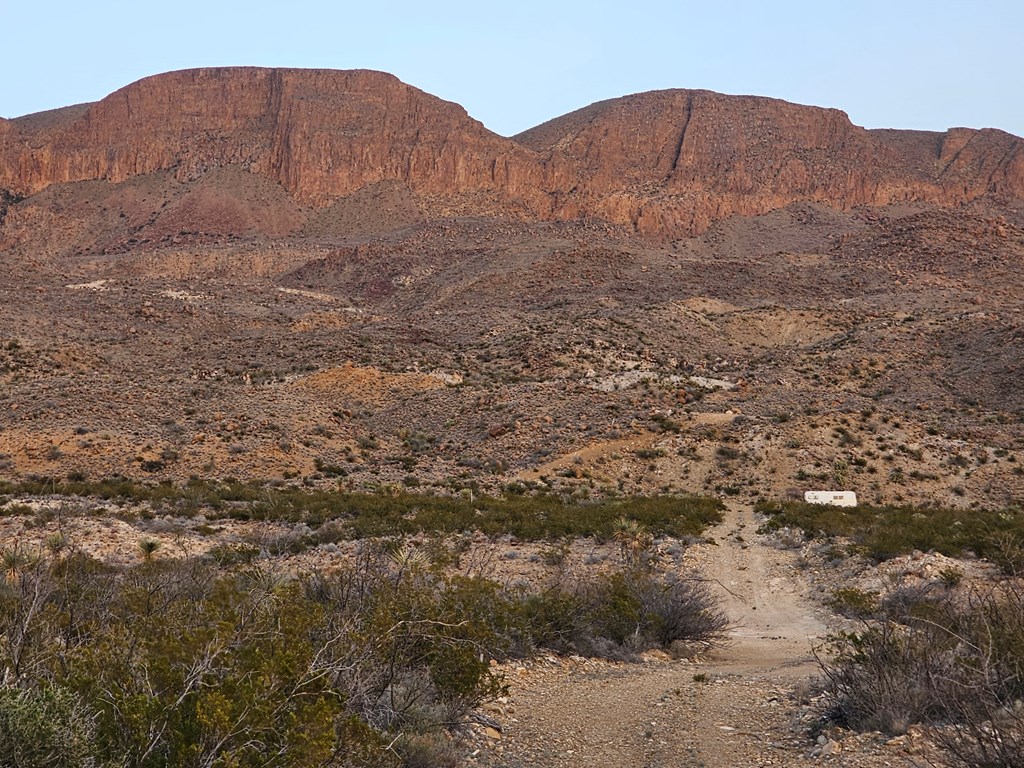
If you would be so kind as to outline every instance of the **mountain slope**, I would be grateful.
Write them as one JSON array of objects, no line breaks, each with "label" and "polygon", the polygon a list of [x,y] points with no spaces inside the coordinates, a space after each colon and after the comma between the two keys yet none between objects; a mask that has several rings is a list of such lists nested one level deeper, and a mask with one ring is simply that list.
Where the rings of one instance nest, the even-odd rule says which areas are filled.
[{"label": "mountain slope", "polygon": [[191,181],[220,166],[236,165],[279,182],[301,202],[321,204],[384,180],[401,180],[421,194],[445,196],[486,192],[545,208],[547,183],[545,167],[532,152],[490,132],[454,104],[442,101],[380,72],[231,68],[178,71],[143,79],[94,104],[6,121],[0,127],[0,187],[21,195],[31,195],[53,184],[102,179],[119,183],[136,176],[171,170],[179,182]]},{"label": "mountain slope", "polygon": [[[840,210],[910,201],[952,207],[984,197],[1024,198],[1024,140],[996,130],[953,129],[944,133],[863,129],[852,124],[843,112],[763,98],[683,90],[648,92],[597,103],[508,139],[492,133],[461,109],[379,72],[240,68],[179,71],[140,80],[96,102],[0,122],[0,214],[20,197],[33,196],[56,185],[93,181],[121,184],[163,173],[179,185],[192,185],[229,166],[248,173],[230,173],[200,194],[189,186],[189,211],[214,235],[225,206],[232,212],[219,234],[253,230],[275,237],[300,231],[307,213],[288,213],[274,226],[261,228],[260,216],[250,213],[251,182],[277,184],[299,207],[324,210],[340,200],[385,183],[388,197],[413,211],[405,220],[461,215],[506,216],[537,221],[600,218],[651,235],[675,238],[701,233],[713,222],[735,214],[753,216],[800,201],[818,202]],[[164,196],[131,195],[150,204],[137,210],[140,221],[151,221],[177,194],[170,186]],[[362,229],[356,221],[340,225],[319,217],[317,229],[339,235]],[[97,214],[80,214],[90,220],[85,229],[106,231]],[[159,235],[173,237],[173,219],[166,219]],[[58,210],[47,203],[46,217]]]},{"label": "mountain slope", "polygon": [[1015,197],[1024,197],[1024,141],[1001,131],[954,129],[943,134],[917,131],[866,130],[853,125],[842,111],[797,105],[762,97],[728,96],[706,91],[668,90],[634,95],[595,104],[515,136],[519,142],[537,151],[556,150],[573,159],[578,169],[577,186],[564,207],[634,225],[639,231],[662,234],[703,232],[711,222],[733,214],[756,215],[799,201],[817,201],[839,209],[913,201],[952,206],[992,193]]}]

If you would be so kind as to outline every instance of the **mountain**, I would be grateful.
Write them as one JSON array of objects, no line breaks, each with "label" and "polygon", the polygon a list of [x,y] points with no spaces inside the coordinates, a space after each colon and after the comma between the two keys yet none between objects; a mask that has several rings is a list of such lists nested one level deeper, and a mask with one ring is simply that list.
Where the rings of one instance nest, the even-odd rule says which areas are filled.
[{"label": "mountain", "polygon": [[147,78],[119,90],[97,103],[10,120],[0,127],[0,186],[22,195],[33,194],[53,184],[101,179],[117,183],[139,175],[168,170],[181,182],[193,180],[218,167],[232,164],[277,181],[300,201],[320,205],[376,182],[398,178],[422,195],[490,192],[543,202],[544,169],[531,152],[486,130],[459,106],[432,97],[381,72],[226,68],[183,71]]},{"label": "mountain", "polygon": [[[682,90],[643,93],[592,105],[508,139],[489,131],[461,109],[379,72],[210,67],[143,78],[98,102],[0,121],[0,200],[29,197],[57,185],[96,181],[121,184],[163,173],[179,185],[193,185],[226,168],[245,171],[252,176],[234,174],[228,185],[234,211],[246,187],[273,182],[304,210],[266,230],[259,215],[245,214],[248,225],[269,234],[296,233],[314,212],[381,184],[396,184],[409,192],[423,215],[509,215],[524,220],[603,219],[654,236],[679,237],[700,233],[713,222],[734,214],[757,215],[799,201],[813,201],[838,209],[912,201],[954,206],[986,196],[1024,197],[1024,141],[1001,131],[956,129],[941,133],[863,129],[851,124],[845,113],[770,99]],[[208,195],[191,203],[192,213],[202,218],[202,209],[224,207],[223,194]]]},{"label": "mountain", "polygon": [[561,152],[578,168],[578,183],[570,199],[579,212],[633,225],[642,232],[685,235],[703,232],[711,222],[732,215],[757,215],[799,201],[815,201],[838,209],[912,201],[954,206],[989,194],[1024,197],[1024,141],[1002,131],[955,129],[942,133],[864,129],[853,125],[842,111],[792,104],[769,98],[723,95],[706,91],[671,90],[638,94],[595,104],[522,133],[515,139],[534,150]]},{"label": "mountain", "polygon": [[1021,139],[996,130],[882,131],[854,127],[843,113],[768,99],[679,90],[640,94],[595,104],[511,138],[496,135],[452,105],[380,73],[206,68],[148,78],[93,103],[0,122],[0,477],[130,477],[181,482],[190,477],[292,480],[331,488],[545,489],[571,496],[675,490],[775,499],[794,488],[842,486],[873,502],[1008,506],[1024,500],[1024,391],[1018,385],[1024,353],[1024,200]]}]

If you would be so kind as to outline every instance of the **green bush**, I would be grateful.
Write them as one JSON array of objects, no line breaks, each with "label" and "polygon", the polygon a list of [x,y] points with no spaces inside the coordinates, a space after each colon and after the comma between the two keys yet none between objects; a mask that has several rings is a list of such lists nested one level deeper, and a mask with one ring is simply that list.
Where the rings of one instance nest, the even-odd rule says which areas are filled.
[{"label": "green bush", "polygon": [[568,501],[559,496],[511,494],[505,497],[478,496],[472,499],[411,493],[343,493],[290,487],[270,488],[256,483],[192,481],[181,488],[168,483],[149,485],[120,478],[94,482],[60,482],[46,477],[17,484],[0,482],[0,493],[42,495],[57,493],[144,502],[194,514],[202,507],[210,509],[208,516],[304,523],[316,527],[332,520],[339,535],[354,539],[415,533],[450,533],[472,530],[498,535],[509,534],[526,541],[555,540],[567,536],[612,537],[617,519],[625,517],[640,522],[654,535],[699,536],[707,526],[721,521],[721,502],[711,497],[668,495],[587,501]]},{"label": "green bush", "polygon": [[533,645],[591,655],[629,658],[636,653],[653,648],[669,648],[676,642],[716,644],[723,640],[728,623],[703,581],[660,576],[643,569],[630,569],[601,576],[584,583],[576,583],[522,596],[519,609],[527,628],[526,633]]},{"label": "green bush", "polygon": [[840,536],[851,539],[858,549],[873,559],[880,561],[919,550],[938,552],[948,556],[961,556],[967,552],[992,559],[1009,572],[1024,565],[1024,514],[1017,510],[975,510],[858,505],[855,509],[793,502],[759,501],[755,510],[767,516],[762,532],[788,527],[801,529],[811,538]]},{"label": "green bush", "polygon": [[224,576],[204,561],[155,561],[122,572],[93,567],[81,556],[39,565],[0,585],[4,637],[0,645],[0,669],[30,693],[6,693],[0,703],[0,738],[19,743],[27,731],[36,734],[16,755],[15,765],[123,764],[140,768],[218,764],[242,767],[346,765],[353,754],[365,765],[390,765],[395,754],[386,747],[400,734],[436,730],[461,720],[469,709],[504,690],[486,662],[504,653],[513,635],[506,619],[515,615],[494,584],[476,580],[446,580],[415,567],[400,569],[381,548],[369,548],[356,568],[297,580],[251,569]]},{"label": "green bush", "polygon": [[870,592],[856,588],[839,588],[834,590],[828,604],[838,613],[851,618],[863,618],[872,616],[878,611],[879,607],[878,593]]},{"label": "green bush", "polygon": [[588,632],[590,639],[609,640],[618,645],[640,650],[657,647],[668,648],[677,641],[702,642],[715,642],[723,639],[728,623],[723,613],[717,609],[704,581],[660,577],[643,570],[630,569],[598,579],[590,595],[592,610]]},{"label": "green bush", "polygon": [[[15,558],[0,585],[0,677],[17,687],[0,690],[0,766],[127,766],[138,768],[355,766],[444,764],[449,755],[447,730],[486,700],[502,694],[506,687],[489,662],[547,647],[623,655],[680,640],[709,643],[720,639],[726,622],[701,582],[666,580],[638,567],[584,582],[567,580],[540,590],[507,587],[482,578],[447,576],[411,545],[397,550],[387,540],[361,542],[352,563],[336,571],[296,576],[247,567],[232,549],[219,554],[232,568],[223,571],[214,558],[154,558],[135,567],[114,569],[77,554]],[[17,752],[2,747],[24,741],[26,732],[36,735]]]},{"label": "green bush", "polygon": [[0,687],[0,768],[95,768],[96,740],[96,725],[93,712],[80,697],[60,686],[21,689],[13,687]]},{"label": "green bush", "polygon": [[834,717],[854,730],[876,730],[890,734],[903,734],[911,724],[941,722],[945,713],[944,697],[951,693],[951,675],[953,668],[948,638],[940,634],[912,632],[897,622],[888,621],[858,633],[850,633],[832,638],[830,649],[833,658],[824,666],[828,689],[835,706]]},{"label": "green bush", "polygon": [[941,601],[924,592],[917,601],[909,595],[881,607],[878,619],[867,623],[864,631],[832,637],[829,657],[821,661],[834,718],[854,729],[901,733],[914,723],[938,726],[936,737],[961,763],[972,768],[1016,768],[1024,763],[1024,648],[1024,592],[1017,583],[1009,582],[956,599],[946,595]]}]

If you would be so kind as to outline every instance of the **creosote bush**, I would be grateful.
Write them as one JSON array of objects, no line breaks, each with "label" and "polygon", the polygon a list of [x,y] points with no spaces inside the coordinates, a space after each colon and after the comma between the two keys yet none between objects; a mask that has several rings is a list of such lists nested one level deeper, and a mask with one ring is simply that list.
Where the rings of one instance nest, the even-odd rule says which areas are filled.
[{"label": "creosote bush", "polygon": [[153,768],[307,766],[407,766],[452,764],[452,736],[474,708],[506,690],[489,661],[533,652],[539,646],[626,656],[648,647],[721,640],[726,622],[699,581],[667,581],[645,569],[634,568],[585,582],[558,582],[539,589],[506,587],[483,578],[447,575],[414,548],[370,539],[360,545],[354,562],[336,571],[296,575],[268,572],[226,553],[217,559],[149,559],[132,568],[111,568],[73,551],[13,558],[0,589],[0,766],[15,768],[42,766]]},{"label": "creosote bush", "polygon": [[834,636],[820,661],[835,720],[852,728],[898,734],[914,724],[934,725],[937,738],[960,763],[971,768],[1016,768],[1024,764],[1024,587],[1019,579],[1024,569],[1024,515],[1016,510],[967,510],[861,506],[851,509],[791,502],[761,502],[756,509],[768,518],[762,529],[801,528],[809,538],[845,537],[853,548],[879,561],[920,549],[955,556],[973,552],[999,565],[1008,578],[987,587],[965,588],[959,569],[944,569],[936,583],[894,590],[883,597],[851,588],[836,589],[831,602],[836,610],[863,623],[862,630]]},{"label": "creosote bush", "polygon": [[0,687],[0,766],[12,768],[83,768],[102,765],[94,761],[96,730],[95,714],[80,697],[63,687],[52,685],[47,687],[21,689],[10,686]]},{"label": "creosote bush", "polygon": [[935,726],[937,738],[959,762],[972,768],[1016,768],[1024,764],[1024,590],[1018,582],[1011,581],[959,597],[921,593],[877,603],[873,615],[865,617],[863,630],[832,637],[829,654],[820,661],[833,707],[834,720],[858,730],[877,730],[895,735],[918,723]]},{"label": "creosote bush", "polygon": [[707,526],[721,521],[721,502],[711,497],[674,495],[644,496],[588,501],[570,501],[555,495],[476,496],[472,499],[414,493],[347,493],[312,490],[287,486],[273,487],[256,483],[193,481],[182,487],[167,483],[148,485],[121,478],[92,482],[63,482],[42,478],[17,484],[0,482],[0,494],[46,495],[55,493],[148,503],[172,512],[198,513],[202,508],[210,519],[222,517],[304,523],[316,528],[329,521],[336,536],[350,539],[420,533],[450,533],[476,529],[490,535],[509,534],[526,541],[556,540],[566,536],[611,538],[619,518],[629,518],[643,525],[653,535],[698,536]]},{"label": "creosote bush", "polygon": [[855,509],[794,502],[760,501],[754,509],[768,517],[761,531],[771,531],[783,528],[800,528],[811,538],[840,536],[850,539],[857,549],[873,559],[881,561],[917,550],[938,552],[950,556],[960,556],[967,552],[992,559],[1008,573],[1024,569],[1024,513],[1017,510],[973,510],[859,505]]}]

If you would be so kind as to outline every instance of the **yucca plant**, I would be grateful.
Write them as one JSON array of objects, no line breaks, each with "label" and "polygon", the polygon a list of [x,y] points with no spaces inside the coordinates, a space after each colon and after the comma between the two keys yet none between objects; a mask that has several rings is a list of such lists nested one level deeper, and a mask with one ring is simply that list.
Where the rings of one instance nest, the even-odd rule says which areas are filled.
[{"label": "yucca plant", "polygon": [[6,547],[0,550],[0,565],[3,569],[5,580],[10,584],[16,582],[24,571],[36,562],[38,558],[17,543],[12,547]]},{"label": "yucca plant", "polygon": [[653,538],[646,526],[637,520],[622,516],[613,523],[613,538],[619,545],[623,563],[633,568],[641,563],[644,553],[653,542]]},{"label": "yucca plant", "polygon": [[161,545],[159,541],[151,539],[141,539],[138,544],[138,548],[144,562],[149,563],[153,561],[156,552],[160,549]]}]

